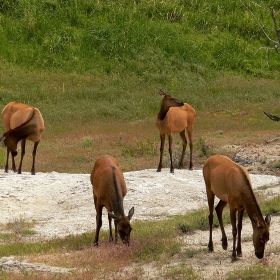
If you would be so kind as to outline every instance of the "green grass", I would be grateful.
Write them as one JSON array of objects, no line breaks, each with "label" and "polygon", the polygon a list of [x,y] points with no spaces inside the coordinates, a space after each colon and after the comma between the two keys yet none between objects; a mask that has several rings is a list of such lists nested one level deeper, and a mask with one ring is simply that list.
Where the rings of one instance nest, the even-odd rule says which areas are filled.
[{"label": "green grass", "polygon": [[279,269],[272,269],[271,267],[267,267],[259,265],[260,266],[255,266],[240,270],[232,272],[229,275],[226,279],[228,280],[239,279],[247,280],[262,279],[278,279],[279,275],[280,277],[280,273]]}]

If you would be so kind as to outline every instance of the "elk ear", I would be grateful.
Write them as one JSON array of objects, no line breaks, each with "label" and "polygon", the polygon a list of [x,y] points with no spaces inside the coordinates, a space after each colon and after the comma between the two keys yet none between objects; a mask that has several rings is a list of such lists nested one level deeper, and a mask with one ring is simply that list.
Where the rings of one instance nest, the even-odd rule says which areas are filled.
[{"label": "elk ear", "polygon": [[7,137],[3,136],[0,138],[0,142],[4,142],[4,141],[6,138]]},{"label": "elk ear", "polygon": [[119,217],[118,217],[114,214],[113,213],[108,211],[108,215],[116,221],[118,222],[120,220]]},{"label": "elk ear", "polygon": [[161,96],[164,97],[166,94],[163,90],[159,89],[159,91],[158,91]]},{"label": "elk ear", "polygon": [[271,220],[271,215],[269,214],[267,214],[265,218],[265,221],[268,227],[270,226]]},{"label": "elk ear", "polygon": [[129,221],[132,217],[134,213],[134,207],[132,207],[129,211],[128,216]]}]

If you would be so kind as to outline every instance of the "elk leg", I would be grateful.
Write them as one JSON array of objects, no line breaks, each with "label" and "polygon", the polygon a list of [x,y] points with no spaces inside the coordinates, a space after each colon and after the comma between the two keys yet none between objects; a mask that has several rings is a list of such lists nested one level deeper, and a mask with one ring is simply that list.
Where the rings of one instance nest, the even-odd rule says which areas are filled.
[{"label": "elk leg", "polygon": [[224,250],[227,250],[228,243],[227,242],[227,237],[225,232],[223,223],[222,214],[223,210],[227,203],[221,200],[220,200],[215,209],[219,222],[222,234],[222,246]]},{"label": "elk leg", "polygon": [[25,138],[21,140],[21,156],[20,163],[18,169],[18,174],[21,174],[22,164],[23,158],[25,154],[25,148],[26,142],[26,138]]},{"label": "elk leg", "polygon": [[108,214],[109,228],[110,234],[109,241],[113,241],[112,231],[112,227],[111,223],[112,221],[112,217]]},{"label": "elk leg", "polygon": [[189,170],[192,170],[193,168],[193,160],[192,162],[193,154],[193,146],[192,135],[192,131],[188,130],[187,132],[188,132],[189,143],[190,149],[190,159]]},{"label": "elk leg", "polygon": [[168,136],[169,140],[169,147],[170,163],[170,173],[174,173],[174,169],[172,157],[172,150],[173,140],[173,136],[171,135]]},{"label": "elk leg", "polygon": [[[5,172],[8,173],[9,165],[9,157],[10,151],[8,147],[7,148],[6,157]],[[13,156],[10,157],[12,157],[12,161],[15,162],[13,160]],[[13,168],[15,167],[14,165]],[[16,172],[15,170],[14,172]]]},{"label": "elk leg", "polygon": [[160,137],[161,142],[160,147],[160,159],[159,164],[157,170],[157,172],[161,172],[162,164],[163,153],[164,149],[165,139],[165,135],[163,134],[161,134]]},{"label": "elk leg", "polygon": [[[96,210],[96,230],[94,242],[94,246],[98,246],[99,234],[102,224],[102,208],[104,207],[97,206],[97,205],[95,202],[96,208],[95,206]],[[96,197],[94,197],[94,201],[96,202]]]},{"label": "elk leg", "polygon": [[234,209],[230,209],[230,215],[232,227],[233,244],[232,255],[232,262],[236,261],[237,260],[236,253],[236,238],[237,234],[236,219],[236,210]]},{"label": "elk leg", "polygon": [[242,257],[241,240],[242,223],[243,213],[244,213],[244,209],[238,212],[238,223],[237,227],[238,233],[237,246],[237,250],[236,248],[237,255],[238,257]]},{"label": "elk leg", "polygon": [[180,131],[180,137],[182,141],[182,146],[183,146],[181,158],[179,166],[179,169],[181,169],[183,165],[183,162],[185,154],[187,144],[187,140],[185,135],[185,131],[184,129],[181,133]]},{"label": "elk leg", "polygon": [[210,185],[209,188],[207,187],[207,194],[209,210],[209,214],[208,218],[209,222],[209,239],[208,248],[210,252],[213,252],[213,248],[212,233],[213,217],[214,203],[214,199],[215,197],[212,191],[208,191],[208,189],[210,189]]},{"label": "elk leg", "polygon": [[35,175],[35,161],[37,148],[40,141],[40,140],[36,142],[34,142],[33,152],[32,153],[33,159],[31,173],[33,175]]},{"label": "elk leg", "polygon": [[117,244],[118,238],[118,227],[117,220],[114,219],[115,231],[115,244]]}]

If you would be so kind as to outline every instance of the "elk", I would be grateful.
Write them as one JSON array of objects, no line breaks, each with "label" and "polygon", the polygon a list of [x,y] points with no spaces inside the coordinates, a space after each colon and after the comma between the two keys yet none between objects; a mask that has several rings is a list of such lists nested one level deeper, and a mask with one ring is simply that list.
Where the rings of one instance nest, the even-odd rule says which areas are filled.
[{"label": "elk", "polygon": [[162,162],[165,140],[165,136],[168,135],[169,143],[170,167],[170,172],[174,174],[174,168],[173,164],[172,155],[173,133],[179,133],[182,141],[183,150],[182,151],[179,169],[181,169],[183,165],[183,162],[187,144],[187,138],[186,140],[185,130],[187,130],[189,140],[190,154],[190,160],[189,169],[192,170],[193,166],[192,156],[193,152],[193,138],[194,124],[196,113],[195,109],[191,105],[184,103],[173,97],[165,93],[161,90],[159,90],[159,93],[162,97],[162,101],[160,110],[157,115],[156,125],[160,133],[160,138],[161,142],[160,147],[160,158],[158,167],[156,172],[160,172],[162,168]]},{"label": "elk", "polygon": [[[6,159],[5,172],[8,172],[8,167],[9,155],[11,151],[12,164],[12,168],[14,172],[21,174],[22,168],[22,164],[23,158],[25,154],[25,150],[26,140],[34,142],[33,152],[32,153],[33,159],[31,171],[31,175],[35,175],[35,160],[37,148],[44,130],[44,121],[42,115],[38,109],[28,105],[22,103],[16,102],[11,102],[6,105],[2,112],[2,118],[5,132],[0,139],[0,143],[2,142],[7,148],[7,155]],[[17,156],[17,145],[20,140],[21,142],[21,157],[19,166],[17,171],[16,167],[14,157]]]},{"label": "elk", "polygon": [[111,222],[114,218],[115,230],[115,244],[117,243],[118,233],[124,244],[129,245],[130,239],[130,235],[132,228],[130,224],[130,221],[134,213],[134,206],[129,211],[128,216],[124,215],[123,199],[127,192],[126,184],[124,178],[122,171],[119,166],[118,161],[113,157],[107,155],[99,158],[96,161],[90,177],[93,190],[93,195],[96,212],[96,230],[94,242],[94,246],[98,246],[99,234],[102,224],[102,210],[104,206],[107,210],[108,214],[110,237],[109,241],[113,241]]},{"label": "elk", "polygon": [[[205,182],[209,209],[209,225],[210,233],[208,246],[209,252],[213,251],[212,231],[213,219],[213,212],[215,195],[220,200],[215,208],[222,234],[222,246],[225,251],[227,248],[227,237],[224,229],[222,215],[223,210],[227,203],[229,204],[233,238],[232,261],[233,262],[237,260],[237,256],[242,257],[241,241],[242,219],[244,211],[245,209],[251,221],[253,230],[253,243],[256,257],[260,259],[263,258],[265,246],[269,238],[269,229],[271,218],[269,214],[264,219],[263,217],[252,188],[251,180],[247,171],[244,167],[237,164],[225,156],[219,155],[215,155],[208,158],[203,167],[203,174]],[[238,212],[238,222],[236,227],[236,212]],[[237,247],[236,244],[236,236],[237,238]]]}]

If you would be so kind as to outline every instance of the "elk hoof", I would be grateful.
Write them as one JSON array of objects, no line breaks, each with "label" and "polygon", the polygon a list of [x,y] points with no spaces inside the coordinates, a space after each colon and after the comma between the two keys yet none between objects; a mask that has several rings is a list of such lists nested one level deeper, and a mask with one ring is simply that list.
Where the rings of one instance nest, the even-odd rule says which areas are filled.
[{"label": "elk hoof", "polygon": [[95,244],[94,242],[94,247],[99,247],[97,246],[99,245],[97,241]]},{"label": "elk hoof", "polygon": [[213,252],[213,243],[212,242],[208,244],[208,248],[209,252]]}]

